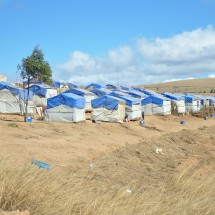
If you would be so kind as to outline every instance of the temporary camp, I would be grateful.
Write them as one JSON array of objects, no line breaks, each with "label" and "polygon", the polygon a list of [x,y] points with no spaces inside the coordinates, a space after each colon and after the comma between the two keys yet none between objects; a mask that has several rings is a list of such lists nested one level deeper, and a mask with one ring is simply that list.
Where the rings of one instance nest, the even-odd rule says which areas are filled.
[{"label": "temporary camp", "polygon": [[119,88],[116,86],[111,84],[107,84],[106,87],[111,90],[117,90]]},{"label": "temporary camp", "polygon": [[54,87],[58,89],[63,88],[63,83],[62,83],[58,81],[53,81],[52,83]]},{"label": "temporary camp", "polygon": [[167,115],[171,114],[171,100],[159,94],[155,93],[153,94],[150,95],[150,96],[152,103],[152,113],[155,115]]},{"label": "temporary camp", "polygon": [[85,98],[82,97],[71,93],[63,93],[47,100],[47,106],[46,113],[45,117],[46,121],[67,122],[76,122],[85,121]]},{"label": "temporary camp", "polygon": [[73,88],[77,88],[79,87],[75,84],[68,82],[67,81],[67,85],[69,89]]},{"label": "temporary camp", "polygon": [[144,112],[144,115],[150,115],[154,114],[152,112],[152,100],[149,95],[147,95],[140,91],[134,89],[130,89],[128,93],[130,95],[133,97],[141,99],[142,111],[143,114]]},{"label": "temporary camp", "polygon": [[86,102],[86,107],[84,108],[88,111],[91,111],[92,107],[91,106],[91,100],[95,99],[96,98],[98,97],[93,93],[84,89],[75,88],[71,88],[73,89],[70,89],[64,92],[65,93],[72,93],[80,96],[85,98]]},{"label": "temporary camp", "polygon": [[105,88],[101,88],[99,89],[97,88],[90,91],[90,92],[94,93],[96,96],[101,97],[105,95],[107,95],[111,93],[112,91]]},{"label": "temporary camp", "polygon": [[209,107],[210,105],[210,101],[206,96],[198,95],[193,95],[195,96],[201,100],[201,106],[204,107]]},{"label": "temporary camp", "polygon": [[99,89],[102,88],[102,85],[96,83],[92,83],[88,85],[85,87],[87,90]]},{"label": "temporary camp", "polygon": [[168,98],[171,99],[171,110],[172,114],[185,114],[186,110],[185,112],[185,101],[183,97],[178,95],[166,92],[161,94],[163,95],[163,96]]},{"label": "temporary camp", "polygon": [[32,98],[32,94],[30,91],[29,98],[27,97],[27,91],[26,91],[16,88],[5,82],[0,82],[0,113],[17,114],[21,114],[22,116],[25,112],[25,102],[27,99],[28,98],[29,102],[28,109],[28,113],[33,113],[33,111],[34,107],[32,101],[31,103]]},{"label": "temporary camp", "polygon": [[132,97],[129,95],[125,95],[127,94],[117,91],[112,91],[110,95],[117,97],[125,101],[126,103],[126,114],[130,119],[131,120],[135,120],[141,118],[142,114],[141,105],[141,100],[137,98]]},{"label": "temporary camp", "polygon": [[91,112],[93,121],[94,120],[100,121],[115,122],[122,122],[125,118],[125,107],[126,105],[124,100],[114,97],[108,95],[98,98],[91,101],[92,107],[92,112]]},{"label": "temporary camp", "polygon": [[50,86],[43,84],[36,84],[34,85],[33,85],[29,88],[31,92],[32,92],[34,96],[33,97],[33,101],[36,107],[42,106],[45,107],[47,106],[47,99],[53,97],[57,95],[57,90],[50,87]]},{"label": "temporary camp", "polygon": [[201,99],[200,99],[197,97],[193,95],[185,94],[187,95],[179,94],[180,95],[185,99],[185,102],[186,112],[194,112],[192,113],[199,112],[201,109]]}]

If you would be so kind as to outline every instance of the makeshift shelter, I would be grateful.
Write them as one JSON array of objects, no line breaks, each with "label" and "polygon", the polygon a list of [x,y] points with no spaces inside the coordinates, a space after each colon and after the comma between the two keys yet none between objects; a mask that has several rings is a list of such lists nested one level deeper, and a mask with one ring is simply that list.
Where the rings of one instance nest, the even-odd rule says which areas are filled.
[{"label": "makeshift shelter", "polygon": [[161,94],[163,95],[163,96],[168,98],[171,99],[171,110],[172,114],[185,114],[186,110],[185,109],[185,100],[182,96],[166,92]]},{"label": "makeshift shelter", "polygon": [[65,93],[71,93],[84,97],[86,101],[86,108],[85,106],[86,111],[91,111],[92,107],[91,106],[91,100],[95,99],[96,98],[98,97],[93,93],[84,89],[75,88],[71,88],[73,89],[70,89],[64,92]]},{"label": "makeshift shelter", "polygon": [[57,95],[57,90],[50,87],[50,86],[43,84],[35,84],[33,85],[29,88],[31,92],[32,92],[34,96],[33,97],[33,101],[36,107],[46,107],[47,105],[47,99],[53,97]]},{"label": "makeshift shelter", "polygon": [[215,107],[215,97],[213,96],[208,96],[206,97],[209,101],[209,106],[211,107]]},{"label": "makeshift shelter", "polygon": [[105,95],[107,95],[111,93],[112,91],[105,88],[101,88],[99,89],[97,88],[90,91],[90,92],[94,93],[96,96],[101,97]]},{"label": "makeshift shelter", "polygon": [[177,94],[180,95],[185,99],[185,104],[186,112],[191,112],[195,113],[200,111],[201,109],[201,99],[193,95],[187,94],[185,95],[181,94]]},{"label": "makeshift shelter", "polygon": [[152,100],[149,95],[147,95],[140,91],[134,89],[130,89],[128,93],[131,96],[135,98],[139,98],[141,100],[142,112],[143,113],[145,114],[143,115],[150,115],[154,114],[152,112]]},{"label": "makeshift shelter", "polygon": [[151,94],[150,97],[152,104],[152,114],[157,115],[167,115],[171,114],[171,100],[159,94],[155,93],[153,94]]},{"label": "makeshift shelter", "polygon": [[85,88],[90,91],[91,90],[95,89],[99,89],[102,88],[102,85],[96,83],[92,83],[88,85],[85,87]]},{"label": "makeshift shelter", "polygon": [[112,96],[114,96],[119,98],[125,101],[126,103],[126,115],[131,119],[129,120],[134,120],[138,119],[142,117],[141,102],[141,100],[137,98],[132,97],[129,95],[125,95],[127,94],[118,91],[114,91],[109,94]]},{"label": "makeshift shelter", "polygon": [[117,86],[110,84],[108,84],[106,85],[107,89],[113,90],[117,90],[119,88]]},{"label": "makeshift shelter", "polygon": [[48,99],[47,102],[47,107],[46,111],[45,118],[46,121],[65,122],[77,122],[84,121],[86,120],[85,115],[85,98],[82,97],[71,93],[63,93]]},{"label": "makeshift shelter", "polygon": [[67,84],[69,88],[69,89],[74,88],[78,88],[78,86],[72,83],[68,82],[67,83]]},{"label": "makeshift shelter", "polygon": [[58,81],[52,81],[53,86],[58,89],[63,88],[63,83],[62,83]]},{"label": "makeshift shelter", "polygon": [[21,89],[16,88],[9,84],[5,82],[0,82],[0,113],[15,114],[19,114],[23,115],[25,112],[25,102],[27,99],[27,97],[29,102],[28,109],[28,113],[33,113],[33,111],[34,107],[32,102],[31,101],[33,96],[31,92],[29,94],[29,98],[27,95],[27,91],[25,91]]},{"label": "makeshift shelter", "polygon": [[147,95],[151,95],[158,94],[158,93],[152,90],[146,89],[140,89],[140,91]]},{"label": "makeshift shelter", "polygon": [[117,122],[122,122],[125,118],[125,107],[126,105],[124,100],[112,96],[106,95],[101,97],[100,97],[91,101],[92,106],[92,110],[91,115],[92,115],[92,119],[98,121]]},{"label": "makeshift shelter", "polygon": [[198,95],[193,95],[195,96],[201,100],[201,106],[204,107],[209,107],[210,106],[210,102],[208,98],[206,96]]}]

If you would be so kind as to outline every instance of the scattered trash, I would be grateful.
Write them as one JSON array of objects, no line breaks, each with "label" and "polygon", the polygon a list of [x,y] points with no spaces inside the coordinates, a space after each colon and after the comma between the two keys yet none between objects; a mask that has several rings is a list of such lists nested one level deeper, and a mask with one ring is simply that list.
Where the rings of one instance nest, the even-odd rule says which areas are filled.
[{"label": "scattered trash", "polygon": [[93,165],[92,160],[89,165],[89,167],[94,168],[94,163]]},{"label": "scattered trash", "polygon": [[127,189],[126,191],[127,193],[131,193],[133,192],[129,189]]},{"label": "scattered trash", "polygon": [[182,124],[186,124],[186,122],[187,121],[183,120],[179,123]]},{"label": "scattered trash", "polygon": [[37,160],[32,160],[32,164],[33,164],[39,167],[39,168],[43,168],[47,170],[50,170],[51,168],[50,164],[45,163]]},{"label": "scattered trash", "polygon": [[140,121],[140,125],[143,126],[145,126],[145,121]]},{"label": "scattered trash", "polygon": [[101,122],[99,122],[93,119],[92,122],[97,124],[101,124]]},{"label": "scattered trash", "polygon": [[162,148],[158,148],[157,146],[156,151],[156,153],[159,154],[165,154],[162,152]]},{"label": "scattered trash", "polygon": [[205,118],[204,116],[204,120],[208,120],[208,119],[207,115]]}]

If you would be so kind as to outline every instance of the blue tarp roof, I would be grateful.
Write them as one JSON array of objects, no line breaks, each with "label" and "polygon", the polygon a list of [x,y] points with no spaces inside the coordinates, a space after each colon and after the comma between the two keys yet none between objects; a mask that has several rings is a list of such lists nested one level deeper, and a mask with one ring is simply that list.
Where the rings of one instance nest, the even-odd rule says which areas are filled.
[{"label": "blue tarp roof", "polygon": [[82,109],[85,108],[85,98],[82,97],[71,93],[63,93],[54,97],[47,99],[47,109],[53,108],[58,106],[61,105],[65,105],[74,108]]},{"label": "blue tarp roof", "polygon": [[126,90],[127,90],[127,91],[131,89],[132,88],[121,86],[120,85],[121,89]]},{"label": "blue tarp roof", "polygon": [[39,96],[41,96],[45,97],[47,92],[47,89],[51,89],[51,87],[47,85],[41,84],[36,84],[34,85],[33,85],[29,88],[30,90],[31,91],[35,94]]},{"label": "blue tarp roof", "polygon": [[91,101],[91,104],[93,108],[104,108],[110,110],[117,110],[118,108],[119,101],[120,103],[121,101],[122,100],[115,97],[107,95],[106,95],[104,96],[103,96],[99,98],[95,99]]},{"label": "blue tarp roof", "polygon": [[175,101],[184,100],[184,98],[183,97],[179,95],[166,92],[164,93],[162,93],[162,95],[172,100],[177,100]]},{"label": "blue tarp roof", "polygon": [[105,95],[110,94],[112,91],[105,88],[101,88],[99,89],[97,88],[90,91],[91,92],[95,94],[99,97],[101,97]]},{"label": "blue tarp roof", "polygon": [[102,85],[96,83],[92,83],[88,85],[87,84],[86,89],[87,89],[92,87],[100,89],[101,87],[102,89]]},{"label": "blue tarp roof", "polygon": [[186,103],[191,103],[195,100],[202,100],[193,95],[187,94],[183,95],[185,94],[178,94],[176,95],[181,95],[185,100]]},{"label": "blue tarp roof", "polygon": [[116,90],[118,87],[114,85],[110,84],[108,84],[105,86],[109,89],[111,89]]},{"label": "blue tarp roof", "polygon": [[170,99],[163,96],[159,94],[155,93],[155,94],[150,95],[151,100],[152,98],[152,103],[158,105],[159,106],[163,106],[163,102],[166,101],[170,101]]},{"label": "blue tarp roof", "polygon": [[77,88],[78,86],[72,83],[68,82],[67,83],[67,84],[70,89],[73,88]]},{"label": "blue tarp roof", "polygon": [[155,91],[147,89],[144,89],[143,91],[143,89],[140,91],[148,95],[158,94],[155,92]]},{"label": "blue tarp roof", "polygon": [[[0,82],[0,90],[6,89],[12,92],[17,94],[19,97],[20,98],[26,100],[27,98],[27,90],[24,90],[16,88],[12,86],[8,83],[4,82]],[[29,96],[28,100],[32,100],[33,96],[33,94],[30,90],[29,95]]]},{"label": "blue tarp roof", "polygon": [[137,98],[145,98],[149,96],[147,95],[142,92],[132,89],[130,89],[128,93],[130,94],[128,95],[130,95]]},{"label": "blue tarp roof", "polygon": [[72,88],[68,90],[63,93],[71,93],[84,97],[86,95],[92,94],[90,95],[94,94],[93,93],[83,89],[73,88]]},{"label": "blue tarp roof", "polygon": [[131,97],[130,95],[121,93],[122,92],[114,91],[109,94],[112,96],[113,96],[117,97],[126,101],[126,105],[131,106],[136,104],[140,104],[141,102],[141,100],[137,98]]},{"label": "blue tarp roof", "polygon": [[57,87],[55,88],[60,88],[61,86],[61,82],[57,81],[52,81],[53,86]]}]

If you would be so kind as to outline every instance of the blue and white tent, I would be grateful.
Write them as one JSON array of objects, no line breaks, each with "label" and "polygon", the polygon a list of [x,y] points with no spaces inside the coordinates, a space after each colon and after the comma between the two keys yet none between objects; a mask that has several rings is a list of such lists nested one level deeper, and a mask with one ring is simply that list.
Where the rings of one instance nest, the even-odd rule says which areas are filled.
[{"label": "blue and white tent", "polygon": [[135,98],[125,93],[118,91],[114,91],[109,94],[116,97],[117,97],[125,101],[126,103],[126,113],[128,117],[132,120],[134,120],[138,119],[142,117],[141,102],[142,101],[138,98]]},{"label": "blue and white tent", "polygon": [[75,84],[68,82],[67,83],[67,84],[69,88],[69,89],[73,88],[77,88],[79,87]]},{"label": "blue and white tent", "polygon": [[[151,114],[156,115],[167,115],[171,114],[171,100],[159,94],[155,93],[150,95],[144,100],[142,100],[142,106],[145,105],[147,105],[148,110],[148,114],[145,115],[151,115]],[[151,110],[152,110],[150,114],[150,106],[151,106]]]},{"label": "blue and white tent", "polygon": [[171,93],[165,92],[166,93],[162,93],[162,95],[170,99],[171,99],[172,105],[171,103],[172,109],[172,114],[185,114],[186,111],[185,106],[185,100],[182,96]]},{"label": "blue and white tent", "polygon": [[72,93],[80,96],[85,98],[86,102],[86,107],[84,108],[88,111],[91,111],[92,107],[91,106],[91,100],[95,99],[96,98],[98,97],[93,93],[84,89],[77,88],[73,88],[71,89],[70,89],[64,92],[65,93]]},{"label": "blue and white tent", "polygon": [[99,89],[102,88],[102,85],[96,83],[92,83],[88,85],[85,87],[87,90]]},{"label": "blue and white tent", "polygon": [[106,87],[111,90],[117,90],[119,88],[116,86],[111,84],[107,84]]},{"label": "blue and white tent", "polygon": [[24,90],[14,87],[8,83],[4,82],[0,82],[0,113],[20,114],[24,114],[25,110],[25,102],[28,98],[29,103],[28,110],[29,113],[33,113],[34,106],[33,105],[31,101],[33,96],[32,92],[29,92],[29,98],[28,95],[27,90]]},{"label": "blue and white tent", "polygon": [[57,95],[57,90],[52,88],[52,87],[49,86],[44,84],[35,84],[33,85],[29,88],[31,92],[32,92],[34,96],[33,97],[33,101],[36,107],[41,106],[46,107],[47,105],[47,99],[53,97]]},{"label": "blue and white tent", "polygon": [[85,121],[85,98],[71,93],[63,93],[48,99],[47,102],[46,116],[45,117],[46,121],[66,122],[76,122]]},{"label": "blue and white tent", "polygon": [[91,101],[92,107],[92,112],[91,112],[93,121],[94,120],[100,121],[117,122],[122,122],[125,118],[125,107],[126,105],[124,100],[112,96],[106,95],[101,97],[100,97]]},{"label": "blue and white tent", "polygon": [[145,93],[147,95],[151,95],[158,94],[158,93],[152,90],[146,89],[142,89],[141,92]]},{"label": "blue and white tent", "polygon": [[55,88],[59,89],[63,87],[63,83],[62,83],[58,81],[54,81],[53,79],[52,83]]},{"label": "blue and white tent", "polygon": [[90,92],[94,93],[96,96],[101,97],[105,95],[107,95],[111,93],[112,91],[105,88],[98,88],[100,89],[97,88],[90,91]]},{"label": "blue and white tent", "polygon": [[201,109],[201,99],[193,95],[188,94],[182,95],[184,94],[175,94],[178,95],[182,96],[185,100],[186,113],[187,112],[194,112],[192,113],[199,112]]}]

